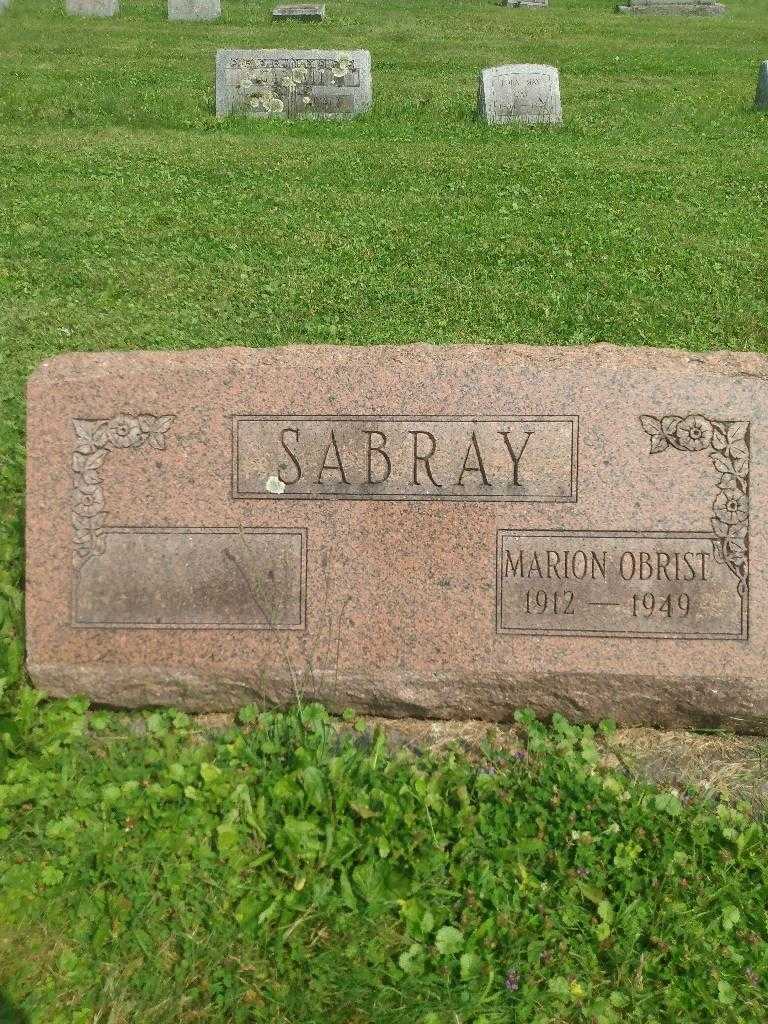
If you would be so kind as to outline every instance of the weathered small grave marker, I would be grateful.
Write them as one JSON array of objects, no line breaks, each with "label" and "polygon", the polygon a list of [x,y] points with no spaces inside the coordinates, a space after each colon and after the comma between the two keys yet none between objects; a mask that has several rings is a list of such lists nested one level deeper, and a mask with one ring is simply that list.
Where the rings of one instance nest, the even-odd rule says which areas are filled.
[{"label": "weathered small grave marker", "polygon": [[505,7],[525,9],[538,9],[548,7],[549,0],[500,0],[500,5]]},{"label": "weathered small grave marker", "polygon": [[477,107],[478,116],[490,124],[524,123],[529,124],[556,124],[562,121],[558,70],[551,66],[522,64],[493,67],[482,70],[479,77]]},{"label": "weathered small grave marker", "polygon": [[302,117],[329,118],[352,116],[370,108],[372,101],[371,60],[369,51],[259,49],[255,50],[218,50],[216,57],[216,112],[219,117],[236,114],[260,118],[271,117]]},{"label": "weathered small grave marker", "polygon": [[273,20],[321,21],[325,19],[325,4],[289,4],[276,6],[272,11],[272,16]]},{"label": "weathered small grave marker", "polygon": [[89,16],[98,17],[112,17],[119,13],[119,0],[66,0],[66,10],[69,15]]},{"label": "weathered small grave marker", "polygon": [[768,110],[768,59],[761,64],[758,75],[758,80],[755,101],[755,107],[759,110]]},{"label": "weathered small grave marker", "polygon": [[600,346],[572,349],[514,346],[311,347],[60,356],[40,366],[28,388],[27,607],[28,672],[53,696],[81,693],[113,706],[173,704],[191,709],[229,709],[253,700],[290,704],[298,696],[382,713],[508,719],[519,706],[584,719],[768,731],[768,446],[768,358],[742,353],[711,355]]},{"label": "weathered small grave marker", "polygon": [[221,0],[168,0],[168,19],[172,21],[210,21],[221,17]]},{"label": "weathered small grave marker", "polygon": [[615,10],[619,13],[642,15],[646,14],[667,15],[685,15],[716,16],[725,14],[726,8],[723,4],[716,2],[707,2],[707,0],[627,0],[626,4],[618,5]]}]

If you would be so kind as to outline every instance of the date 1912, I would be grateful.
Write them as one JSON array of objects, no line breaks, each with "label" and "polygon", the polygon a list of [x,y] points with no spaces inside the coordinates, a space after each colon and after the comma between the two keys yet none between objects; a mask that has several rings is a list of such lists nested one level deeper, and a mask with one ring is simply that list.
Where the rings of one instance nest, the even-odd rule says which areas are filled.
[{"label": "date 1912", "polygon": [[574,593],[569,590],[550,592],[539,588],[539,590],[527,590],[524,595],[525,613],[531,614],[575,615],[574,606]]}]

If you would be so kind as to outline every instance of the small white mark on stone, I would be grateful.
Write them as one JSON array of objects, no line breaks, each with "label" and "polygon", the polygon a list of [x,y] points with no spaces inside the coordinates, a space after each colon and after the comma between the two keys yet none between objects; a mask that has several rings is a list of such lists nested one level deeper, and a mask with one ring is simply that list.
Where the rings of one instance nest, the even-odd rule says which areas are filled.
[{"label": "small white mark on stone", "polygon": [[276,476],[270,476],[266,482],[266,489],[269,493],[278,494],[282,494],[285,490],[285,483]]}]

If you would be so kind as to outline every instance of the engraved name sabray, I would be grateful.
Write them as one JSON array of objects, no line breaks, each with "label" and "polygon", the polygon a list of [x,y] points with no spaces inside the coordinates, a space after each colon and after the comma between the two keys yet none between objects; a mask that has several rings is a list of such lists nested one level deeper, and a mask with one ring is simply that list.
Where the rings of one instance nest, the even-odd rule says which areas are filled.
[{"label": "engraved name sabray", "polygon": [[104,552],[106,544],[104,534],[107,515],[103,490],[103,465],[108,453],[118,449],[137,449],[147,445],[158,450],[166,449],[166,434],[173,420],[173,416],[132,415],[120,414],[109,419],[73,419],[75,439],[72,459],[73,487],[74,564],[77,569],[93,556]]},{"label": "engraved name sabray", "polygon": [[749,481],[750,435],[748,421],[710,419],[698,414],[683,416],[669,415],[661,418],[645,415],[640,417],[641,426],[651,438],[651,454],[657,454],[670,448],[687,452],[707,452],[717,474],[717,493],[712,503],[713,554],[716,561],[726,566],[738,581],[738,592],[743,597],[747,594],[749,575]]}]

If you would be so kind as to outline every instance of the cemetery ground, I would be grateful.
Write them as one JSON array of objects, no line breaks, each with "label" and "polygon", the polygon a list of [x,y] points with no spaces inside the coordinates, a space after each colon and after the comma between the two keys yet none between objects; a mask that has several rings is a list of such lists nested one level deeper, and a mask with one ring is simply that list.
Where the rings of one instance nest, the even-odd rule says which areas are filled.
[{"label": "cemetery ground", "polygon": [[[519,732],[452,748],[393,746],[352,718],[343,732],[315,705],[279,713],[251,707],[214,733],[177,711],[114,714],[76,700],[45,702],[25,681],[23,671],[23,387],[36,363],[59,352],[303,342],[509,341],[674,346],[695,350],[768,350],[766,118],[750,110],[758,62],[768,56],[768,28],[760,0],[731,0],[722,19],[620,17],[598,0],[554,0],[547,11],[511,11],[478,0],[332,3],[322,25],[272,24],[268,4],[228,0],[217,24],[168,24],[162,2],[128,1],[116,20],[67,19],[53,0],[15,0],[0,18],[0,972],[0,1020],[50,1024],[224,1022],[470,1024],[589,1022],[761,1024],[768,1016],[768,882],[762,741],[742,741],[744,769],[713,768],[714,787],[632,770],[652,744],[599,730],[521,720]],[[374,112],[348,123],[217,122],[213,115],[213,51],[226,46],[363,47],[373,53]],[[565,123],[556,130],[490,129],[472,121],[478,69],[512,61],[552,64],[560,69]],[[707,766],[686,774],[707,782]]]}]

